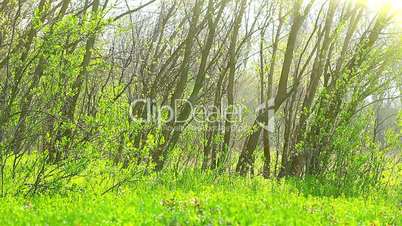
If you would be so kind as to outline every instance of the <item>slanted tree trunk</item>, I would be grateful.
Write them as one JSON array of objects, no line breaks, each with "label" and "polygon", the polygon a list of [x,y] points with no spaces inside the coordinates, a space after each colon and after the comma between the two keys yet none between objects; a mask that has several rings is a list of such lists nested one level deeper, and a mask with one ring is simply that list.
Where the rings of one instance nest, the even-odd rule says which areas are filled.
[{"label": "slanted tree trunk", "polygon": [[[190,24],[190,28],[186,38],[185,45],[184,54],[183,59],[180,66],[178,77],[174,91],[170,101],[170,106],[175,106],[175,101],[181,98],[184,92],[187,85],[188,75],[189,70],[190,66],[190,59],[193,52],[193,46],[197,32],[199,27],[198,25],[202,7],[204,1],[197,0],[194,5],[192,11],[192,15]],[[156,166],[155,168],[157,171],[162,170],[168,151],[171,146],[170,143],[171,143],[178,138],[174,137],[172,141],[172,136],[174,132],[170,131],[165,131],[165,139],[168,140],[167,144],[161,146],[154,150],[152,154],[152,158]],[[168,127],[174,126],[173,122],[168,125]],[[174,112],[175,116],[178,112]]]},{"label": "slanted tree trunk", "polygon": [[[312,4],[308,5],[306,9],[304,14],[301,13],[302,0],[297,0],[294,5],[293,12],[293,22],[289,33],[286,50],[281,73],[280,80],[278,88],[273,107],[276,112],[285,100],[288,95],[287,89],[287,85],[292,61],[296,43],[299,31]],[[237,164],[236,171],[243,175],[247,173],[251,167],[253,163],[252,159],[253,153],[256,148],[258,141],[260,135],[262,130],[261,126],[259,126],[259,122],[263,122],[268,121],[268,111],[273,109],[265,108],[258,116],[253,126],[253,131],[246,139],[245,144]]]},{"label": "slanted tree trunk", "polygon": [[[337,1],[332,0],[329,2],[329,6],[325,23],[323,31],[324,35],[322,47],[319,50],[319,54],[317,54],[315,61],[313,65],[313,69],[311,74],[309,86],[308,86],[304,100],[302,108],[302,114],[300,120],[301,125],[299,130],[298,130],[296,139],[300,138],[304,133],[308,115],[316,93],[321,76],[323,74],[325,63],[326,63],[327,55],[330,45],[332,39],[331,34],[331,29],[336,8],[337,8]],[[299,156],[295,156],[295,157],[291,162],[291,170],[287,169],[285,174],[287,175],[289,173],[298,177],[301,173],[303,161],[307,161],[303,157]],[[321,35],[318,42],[321,43]]]},{"label": "slanted tree trunk", "polygon": [[222,166],[227,160],[228,154],[230,147],[231,143],[232,123],[232,117],[234,105],[234,86],[236,69],[237,59],[237,48],[241,24],[246,7],[247,0],[240,0],[239,2],[240,6],[239,10],[236,14],[234,22],[233,30],[232,31],[229,49],[229,58],[228,65],[229,71],[228,75],[227,98],[227,107],[228,105],[227,113],[225,119],[225,124],[224,126],[225,130],[224,134],[223,145],[218,161],[218,167]]}]

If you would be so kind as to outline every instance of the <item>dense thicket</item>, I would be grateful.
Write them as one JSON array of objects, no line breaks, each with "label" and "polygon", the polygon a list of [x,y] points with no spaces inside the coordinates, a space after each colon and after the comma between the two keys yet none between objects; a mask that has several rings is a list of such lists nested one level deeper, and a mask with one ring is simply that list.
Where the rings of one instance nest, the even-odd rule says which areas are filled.
[{"label": "dense thicket", "polygon": [[[298,177],[318,179],[334,185],[341,191],[347,187],[360,191],[376,185],[388,185],[396,170],[401,148],[401,133],[402,117],[400,113],[402,42],[401,29],[390,8],[370,10],[361,1],[317,0],[212,0],[132,1],[84,0],[2,0],[0,7],[0,194],[32,194],[70,186],[75,177],[102,178],[95,183],[109,183],[107,192],[144,174],[166,170],[181,171],[189,168],[244,175],[262,175],[266,178]],[[176,106],[171,111],[161,106]]]}]

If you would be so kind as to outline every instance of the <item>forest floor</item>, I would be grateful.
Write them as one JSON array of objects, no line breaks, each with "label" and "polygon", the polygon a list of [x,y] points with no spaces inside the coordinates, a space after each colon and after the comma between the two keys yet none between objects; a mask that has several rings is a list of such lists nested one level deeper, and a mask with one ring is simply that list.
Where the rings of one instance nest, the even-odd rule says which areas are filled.
[{"label": "forest floor", "polygon": [[0,200],[0,225],[347,225],[402,225],[402,215],[400,203],[397,195],[393,198],[375,194],[353,197],[342,196],[338,197],[312,195],[298,189],[292,183],[283,181],[271,181],[260,178],[249,179],[236,177],[204,177],[191,173],[185,176],[160,178],[148,178],[103,195],[96,192],[96,188],[91,192],[77,189],[76,191],[63,194],[48,194],[27,198],[6,197]]}]

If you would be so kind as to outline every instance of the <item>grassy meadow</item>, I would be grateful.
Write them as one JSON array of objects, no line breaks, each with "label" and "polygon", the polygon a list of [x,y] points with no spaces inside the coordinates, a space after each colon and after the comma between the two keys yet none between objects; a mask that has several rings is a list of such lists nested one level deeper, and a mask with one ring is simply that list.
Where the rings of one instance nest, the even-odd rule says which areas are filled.
[{"label": "grassy meadow", "polygon": [[320,194],[319,184],[314,187],[301,187],[294,182],[288,181],[273,181],[260,178],[246,179],[238,177],[218,176],[212,174],[206,175],[195,172],[189,172],[176,177],[172,175],[164,175],[148,177],[102,195],[99,187],[76,188],[76,192],[67,192],[62,195],[39,195],[27,199],[11,197],[0,200],[0,225],[371,225],[402,225],[400,191],[391,193],[378,192],[354,197],[340,196],[335,198],[328,195]]}]

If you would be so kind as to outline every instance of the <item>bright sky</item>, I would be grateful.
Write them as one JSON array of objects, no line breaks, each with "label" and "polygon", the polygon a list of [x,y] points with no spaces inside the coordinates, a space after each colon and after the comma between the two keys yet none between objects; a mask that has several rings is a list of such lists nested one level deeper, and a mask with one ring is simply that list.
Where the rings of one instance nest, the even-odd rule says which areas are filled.
[{"label": "bright sky", "polygon": [[390,8],[391,12],[395,13],[400,22],[402,22],[402,0],[359,0],[362,1],[367,1],[368,8],[371,10],[379,10],[385,6],[390,6]]},{"label": "bright sky", "polygon": [[390,4],[393,9],[398,10],[402,10],[402,0],[367,0],[368,2],[368,6],[371,8],[376,9],[380,8],[385,5],[388,4]]},{"label": "bright sky", "polygon": [[402,0],[350,0],[353,1],[357,1],[365,5],[367,5],[368,10],[373,12],[377,12],[385,7],[394,15],[394,21],[398,23],[400,25],[396,25],[401,28],[402,28]]}]

